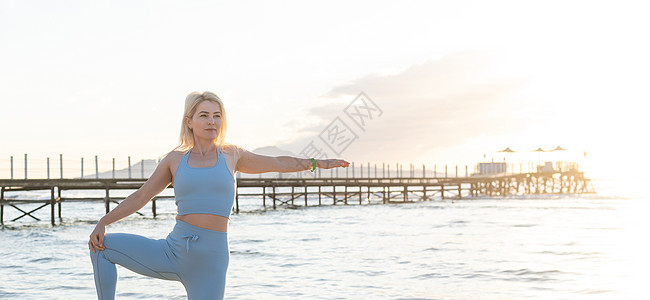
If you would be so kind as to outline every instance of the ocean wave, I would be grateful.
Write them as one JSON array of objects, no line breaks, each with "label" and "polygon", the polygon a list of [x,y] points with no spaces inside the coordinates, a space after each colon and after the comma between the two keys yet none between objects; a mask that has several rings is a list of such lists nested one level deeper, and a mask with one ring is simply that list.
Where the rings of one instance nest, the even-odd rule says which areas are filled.
[{"label": "ocean wave", "polygon": [[551,270],[535,271],[525,268],[524,269],[508,270],[503,270],[498,273],[505,274],[509,274],[514,276],[510,277],[501,278],[502,280],[511,281],[554,281],[559,279],[553,277],[563,275],[564,272],[557,270]]}]

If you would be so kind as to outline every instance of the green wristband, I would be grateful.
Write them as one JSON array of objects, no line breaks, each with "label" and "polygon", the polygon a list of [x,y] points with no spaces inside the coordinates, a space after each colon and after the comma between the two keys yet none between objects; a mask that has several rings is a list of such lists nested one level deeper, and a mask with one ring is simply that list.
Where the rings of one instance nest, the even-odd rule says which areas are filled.
[{"label": "green wristband", "polygon": [[313,158],[311,158],[313,166],[313,168],[309,171],[313,172],[314,172],[314,171],[316,167],[316,160]]}]

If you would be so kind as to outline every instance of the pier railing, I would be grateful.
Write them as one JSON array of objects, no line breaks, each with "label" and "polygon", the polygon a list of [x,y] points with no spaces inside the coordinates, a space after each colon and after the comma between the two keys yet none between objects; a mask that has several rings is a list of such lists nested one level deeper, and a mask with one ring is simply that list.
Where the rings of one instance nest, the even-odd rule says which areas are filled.
[{"label": "pier railing", "polygon": [[[0,179],[146,179],[152,174],[162,157],[145,159],[128,156],[124,158],[101,158],[96,155],[88,157],[69,158],[60,153],[57,157],[32,157],[26,154],[19,156],[11,156],[5,159],[0,159]],[[240,178],[285,178],[289,177],[308,178],[385,178],[389,177],[402,178],[428,177],[433,178],[454,178],[476,176],[493,176],[543,172],[546,166],[539,162],[505,163],[505,169],[499,172],[481,172],[477,164],[421,164],[411,163],[407,164],[382,162],[378,163],[364,162],[352,162],[348,168],[343,169],[339,168],[326,170],[320,169],[313,173],[309,172],[289,173],[270,173],[254,175],[237,173]],[[577,163],[558,161],[552,164],[552,170],[559,171],[579,170]]]}]

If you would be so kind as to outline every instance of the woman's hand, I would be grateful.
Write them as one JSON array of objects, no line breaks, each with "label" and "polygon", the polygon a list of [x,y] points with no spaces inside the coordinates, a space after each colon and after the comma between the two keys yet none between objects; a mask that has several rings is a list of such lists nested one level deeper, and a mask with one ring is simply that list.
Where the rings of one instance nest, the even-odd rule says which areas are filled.
[{"label": "woman's hand", "polygon": [[317,159],[316,162],[317,167],[320,168],[325,169],[329,169],[339,167],[347,167],[351,164],[350,163],[344,160],[338,159]]},{"label": "woman's hand", "polygon": [[92,233],[90,235],[90,239],[88,243],[89,249],[93,251],[94,254],[97,250],[105,250],[103,243],[106,227],[103,223],[99,222],[96,226]]}]

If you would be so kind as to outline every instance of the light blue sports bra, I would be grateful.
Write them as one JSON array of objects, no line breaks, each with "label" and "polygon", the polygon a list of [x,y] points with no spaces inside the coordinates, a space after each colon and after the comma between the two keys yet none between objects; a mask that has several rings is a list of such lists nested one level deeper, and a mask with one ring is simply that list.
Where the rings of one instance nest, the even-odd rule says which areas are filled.
[{"label": "light blue sports bra", "polygon": [[176,171],[173,183],[178,215],[182,215],[198,213],[220,215],[229,219],[235,197],[236,181],[228,169],[225,157],[219,148],[218,150],[218,160],[217,164],[211,167],[201,168],[197,168],[189,166],[187,161],[191,150],[186,153],[182,158]]}]

